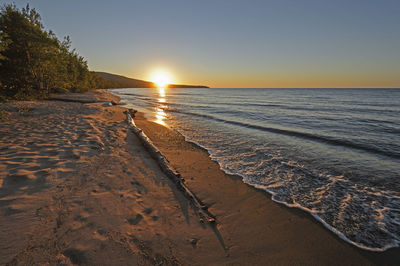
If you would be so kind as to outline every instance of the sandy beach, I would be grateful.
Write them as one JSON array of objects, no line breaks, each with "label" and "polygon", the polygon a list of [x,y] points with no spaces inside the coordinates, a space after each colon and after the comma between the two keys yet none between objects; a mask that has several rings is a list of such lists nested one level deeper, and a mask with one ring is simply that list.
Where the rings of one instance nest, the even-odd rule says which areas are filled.
[{"label": "sandy beach", "polygon": [[209,157],[206,151],[188,142],[178,133],[168,128],[145,119],[144,114],[136,113],[135,124],[148,136],[185,180],[185,184],[216,218],[216,223],[209,223],[200,217],[197,210],[190,201],[165,174],[143,146],[126,121],[125,108],[118,105],[109,105],[110,101],[119,102],[118,97],[100,91],[84,94],[72,94],[47,101],[2,103],[0,107],[3,112],[0,130],[0,264],[19,265],[45,264],[52,265],[287,265],[398,265],[400,261],[400,248],[392,249],[382,253],[364,251],[348,244],[329,231],[303,211],[287,208],[272,201],[270,196],[243,183],[239,177],[227,175]]}]

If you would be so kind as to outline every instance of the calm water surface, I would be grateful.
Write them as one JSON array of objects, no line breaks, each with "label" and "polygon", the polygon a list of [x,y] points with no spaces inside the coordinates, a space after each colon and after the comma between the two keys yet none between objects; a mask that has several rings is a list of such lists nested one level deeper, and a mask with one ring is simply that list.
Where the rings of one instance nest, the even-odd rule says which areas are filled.
[{"label": "calm water surface", "polygon": [[120,89],[112,91],[131,107],[146,113],[150,119],[173,128],[185,136],[187,140],[194,142],[208,150],[212,159],[218,162],[225,172],[242,176],[244,182],[271,193],[276,202],[305,210],[343,239],[361,248],[379,251],[400,245],[400,90],[391,89],[173,89]]}]

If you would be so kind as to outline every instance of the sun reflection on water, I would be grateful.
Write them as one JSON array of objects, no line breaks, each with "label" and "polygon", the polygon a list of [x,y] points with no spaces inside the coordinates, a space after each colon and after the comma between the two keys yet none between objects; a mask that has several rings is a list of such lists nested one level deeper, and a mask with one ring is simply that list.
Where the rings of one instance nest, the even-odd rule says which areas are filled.
[{"label": "sun reflection on water", "polygon": [[164,98],[165,100],[165,88],[164,87],[160,87],[159,90],[159,96],[160,98]]},{"label": "sun reflection on water", "polygon": [[[163,109],[164,105],[160,105],[156,107],[156,111],[155,115],[156,119],[155,122],[164,126],[167,126],[164,120],[166,119],[166,114],[164,110]],[[159,88],[158,89],[158,95],[159,93],[158,102],[160,103],[164,103],[166,102],[165,95],[165,88],[161,87]]]}]

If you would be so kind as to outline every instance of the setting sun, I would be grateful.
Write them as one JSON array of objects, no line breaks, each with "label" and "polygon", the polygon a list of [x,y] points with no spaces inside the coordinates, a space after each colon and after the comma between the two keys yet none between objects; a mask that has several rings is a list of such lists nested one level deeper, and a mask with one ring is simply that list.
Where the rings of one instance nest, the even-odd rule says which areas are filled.
[{"label": "setting sun", "polygon": [[159,88],[165,87],[169,84],[170,84],[172,80],[171,75],[167,72],[163,70],[158,70],[154,72],[151,77],[151,81],[156,84]]}]

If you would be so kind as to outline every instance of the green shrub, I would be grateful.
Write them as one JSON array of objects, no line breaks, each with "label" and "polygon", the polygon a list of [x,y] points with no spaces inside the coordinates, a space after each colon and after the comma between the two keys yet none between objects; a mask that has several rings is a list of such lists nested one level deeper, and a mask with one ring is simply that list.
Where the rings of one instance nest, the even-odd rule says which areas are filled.
[{"label": "green shrub", "polygon": [[87,64],[83,57],[79,56],[74,49],[71,49],[71,42],[68,36],[61,42],[52,31],[46,31],[41,23],[41,19],[39,13],[27,6],[21,10],[14,5],[5,5],[0,10],[0,91],[1,99],[16,99],[20,100],[41,99],[47,97],[50,93],[62,91],[65,92],[70,91],[83,92],[97,86],[96,80],[89,71]]}]

